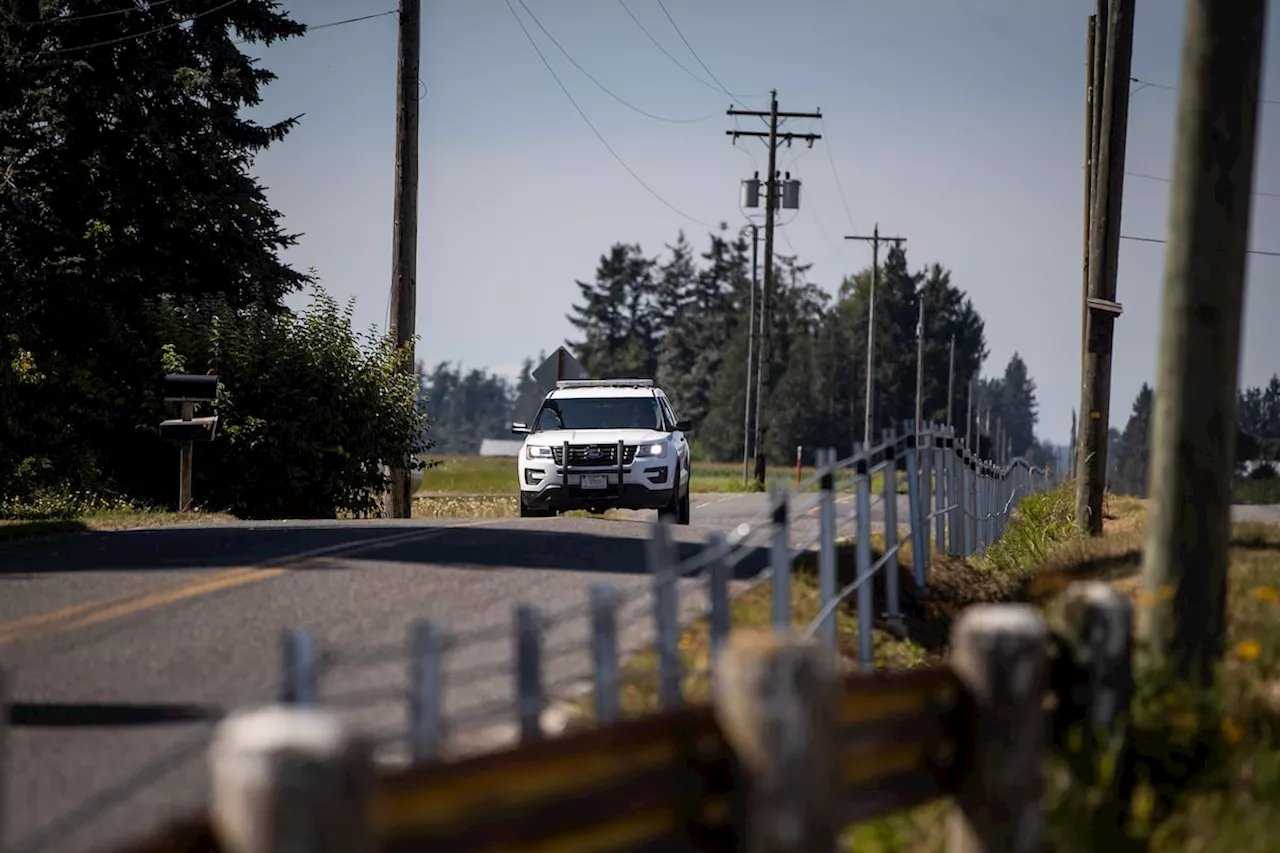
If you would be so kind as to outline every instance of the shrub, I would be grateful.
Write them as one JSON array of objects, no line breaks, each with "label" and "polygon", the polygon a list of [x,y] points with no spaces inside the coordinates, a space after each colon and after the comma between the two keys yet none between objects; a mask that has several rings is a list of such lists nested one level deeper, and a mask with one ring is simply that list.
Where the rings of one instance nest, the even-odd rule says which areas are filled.
[{"label": "shrub", "polygon": [[197,445],[195,495],[205,505],[225,508],[242,517],[295,517],[334,518],[340,513],[367,515],[379,512],[379,496],[390,485],[382,467],[402,460],[419,469],[418,456],[428,450],[425,409],[416,401],[417,379],[409,369],[409,349],[397,350],[389,337],[371,330],[358,337],[351,326],[352,303],[342,310],[329,294],[317,286],[307,309],[297,314],[259,307],[236,311],[216,301],[189,308],[156,307],[174,341],[159,354],[157,380],[161,371],[180,367],[190,372],[216,371],[224,388],[214,408],[220,417],[219,437],[213,443]]}]

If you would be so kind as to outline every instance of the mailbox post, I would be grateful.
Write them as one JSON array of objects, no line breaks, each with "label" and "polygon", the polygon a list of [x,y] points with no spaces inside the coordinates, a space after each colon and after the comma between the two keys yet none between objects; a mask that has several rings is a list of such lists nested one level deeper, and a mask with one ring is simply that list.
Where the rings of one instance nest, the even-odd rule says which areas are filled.
[{"label": "mailbox post", "polygon": [[216,400],[219,381],[218,375],[184,374],[167,374],[164,379],[164,399],[166,403],[178,403],[180,407],[180,418],[162,421],[159,428],[161,438],[178,442],[180,451],[178,512],[189,511],[192,500],[194,441],[212,441],[216,434],[218,419],[217,415],[195,418],[196,407],[202,403],[210,403]]}]

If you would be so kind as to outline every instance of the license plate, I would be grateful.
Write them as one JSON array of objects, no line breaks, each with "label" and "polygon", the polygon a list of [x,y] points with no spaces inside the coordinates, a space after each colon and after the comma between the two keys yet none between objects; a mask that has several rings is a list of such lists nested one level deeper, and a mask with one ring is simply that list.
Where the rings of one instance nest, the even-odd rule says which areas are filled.
[{"label": "license plate", "polygon": [[608,482],[607,476],[603,475],[583,475],[581,479],[581,488],[591,490],[602,490],[607,488]]}]

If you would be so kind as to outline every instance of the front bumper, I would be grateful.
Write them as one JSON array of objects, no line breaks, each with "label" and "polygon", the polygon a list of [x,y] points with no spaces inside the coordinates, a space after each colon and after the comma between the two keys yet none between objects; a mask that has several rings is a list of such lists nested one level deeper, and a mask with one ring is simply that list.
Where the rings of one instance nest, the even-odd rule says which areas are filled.
[{"label": "front bumper", "polygon": [[680,482],[679,467],[675,460],[640,458],[628,465],[603,467],[571,466],[566,470],[551,459],[520,460],[519,471],[522,503],[528,508],[564,510],[597,508],[646,509],[662,509],[670,505]]}]

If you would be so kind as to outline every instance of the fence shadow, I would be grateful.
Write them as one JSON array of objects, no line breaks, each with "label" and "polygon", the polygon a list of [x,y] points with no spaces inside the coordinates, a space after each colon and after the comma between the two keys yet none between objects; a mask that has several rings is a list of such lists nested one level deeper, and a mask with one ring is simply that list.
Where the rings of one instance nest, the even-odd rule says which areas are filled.
[{"label": "fence shadow", "polygon": [[8,718],[10,726],[33,728],[81,728],[147,726],[163,724],[197,722],[217,720],[224,716],[224,710],[216,706],[176,703],[57,703],[15,702],[8,705]]}]

